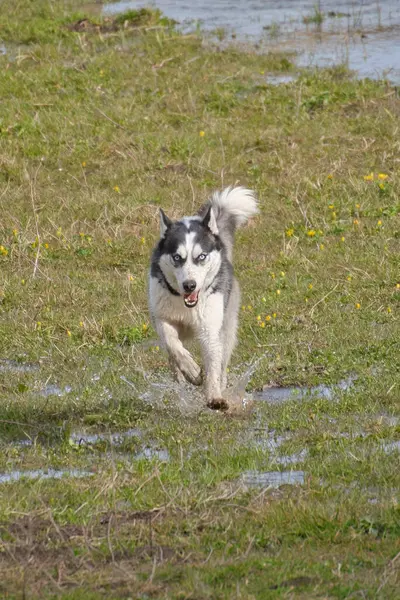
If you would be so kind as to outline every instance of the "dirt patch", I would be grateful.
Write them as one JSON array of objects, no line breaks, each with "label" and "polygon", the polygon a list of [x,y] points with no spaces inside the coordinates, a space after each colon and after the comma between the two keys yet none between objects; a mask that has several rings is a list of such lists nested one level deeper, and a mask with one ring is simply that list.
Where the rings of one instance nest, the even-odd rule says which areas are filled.
[{"label": "dirt patch", "polygon": [[122,29],[136,29],[150,27],[162,27],[171,26],[175,23],[171,20],[161,16],[160,12],[144,8],[137,10],[131,10],[115,17],[105,17],[99,21],[88,18],[82,18],[68,25],[68,29],[75,32],[98,33],[106,34],[115,32]]},{"label": "dirt patch", "polygon": [[274,590],[281,588],[297,588],[311,585],[315,585],[319,581],[315,578],[313,578],[306,576],[301,576],[293,578],[283,581],[282,583],[271,586],[269,589]]},{"label": "dirt patch", "polygon": [[105,18],[102,23],[97,23],[88,18],[83,18],[85,19],[80,19],[72,24],[68,25],[68,29],[72,31],[78,32],[91,33],[109,33],[117,31],[121,29],[121,25],[117,24],[114,19],[109,18]]}]

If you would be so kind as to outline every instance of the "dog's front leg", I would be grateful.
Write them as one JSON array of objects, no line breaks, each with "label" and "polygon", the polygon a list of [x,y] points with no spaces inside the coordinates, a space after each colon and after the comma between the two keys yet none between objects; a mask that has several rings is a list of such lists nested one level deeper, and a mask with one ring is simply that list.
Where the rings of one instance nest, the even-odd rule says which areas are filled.
[{"label": "dog's front leg", "polygon": [[207,305],[206,319],[202,323],[201,330],[199,335],[205,369],[205,393],[208,407],[217,410],[226,410],[229,404],[222,398],[221,389],[221,375],[223,359],[223,344],[222,327],[224,312],[223,298],[222,294],[216,293],[209,298]]},{"label": "dog's front leg", "polygon": [[202,381],[201,370],[189,352],[183,345],[179,337],[177,329],[172,325],[164,321],[157,321],[156,328],[161,344],[167,351],[169,355],[171,365],[175,372],[178,382],[182,383],[182,374],[186,380],[195,385],[201,385]]}]

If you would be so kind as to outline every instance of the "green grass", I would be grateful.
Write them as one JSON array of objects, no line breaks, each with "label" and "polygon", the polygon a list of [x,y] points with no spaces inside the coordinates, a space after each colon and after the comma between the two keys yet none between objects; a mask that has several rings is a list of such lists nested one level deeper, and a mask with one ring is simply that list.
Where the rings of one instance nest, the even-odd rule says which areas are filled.
[{"label": "green grass", "polygon": [[[303,23],[306,24],[311,24],[320,25],[324,22],[325,16],[321,10],[320,10],[319,6],[315,5],[313,14],[306,16],[303,17]],[[336,17],[336,12],[335,15]]]},{"label": "green grass", "polygon": [[[398,92],[384,81],[356,80],[343,68],[301,72],[296,82],[278,86],[265,84],[266,73],[297,72],[290,56],[204,48],[199,34],[180,36],[160,13],[145,10],[108,20],[83,13],[82,3],[40,0],[17,4],[4,0],[0,16],[0,34],[8,53],[0,58],[1,113],[0,118],[0,450],[0,472],[75,468],[91,474],[79,479],[22,480],[0,485],[0,596],[7,598],[199,598],[398,598],[398,562],[400,522],[398,452],[386,444],[399,440],[399,241]],[[241,414],[220,415],[207,410],[196,393],[185,409],[172,390],[161,402],[145,401],[152,382],[168,379],[168,361],[156,344],[147,311],[146,282],[150,252],[157,239],[159,206],[173,217],[192,213],[214,190],[237,182],[257,190],[261,214],[237,236],[235,269],[243,291],[239,341],[231,366],[231,375],[242,375],[253,360],[260,359],[248,387],[248,394],[266,384],[314,386],[357,376],[352,386],[332,399],[309,397],[278,405],[257,401]],[[263,490],[244,486],[243,473],[304,469],[305,485]],[[80,443],[78,431],[104,434],[90,443]],[[278,460],[304,451],[297,462],[286,466]],[[111,434],[131,428],[137,433],[117,440]],[[275,438],[282,442],[276,450],[265,442]]]}]

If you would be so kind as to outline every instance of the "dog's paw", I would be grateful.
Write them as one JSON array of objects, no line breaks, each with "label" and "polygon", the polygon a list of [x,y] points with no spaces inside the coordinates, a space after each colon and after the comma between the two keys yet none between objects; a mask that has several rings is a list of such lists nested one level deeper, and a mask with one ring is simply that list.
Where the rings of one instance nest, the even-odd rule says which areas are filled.
[{"label": "dog's paw", "polygon": [[200,367],[198,371],[195,375],[190,375],[184,374],[186,375],[186,379],[192,384],[196,386],[201,386],[203,382],[203,378],[202,373]]},{"label": "dog's paw", "polygon": [[194,360],[186,363],[183,369],[181,365],[181,369],[187,381],[192,384],[198,386],[202,385],[203,379],[201,369]]},{"label": "dog's paw", "polygon": [[224,411],[228,410],[229,406],[227,401],[225,399],[221,398],[214,398],[210,400],[207,403],[208,408],[212,409],[213,410],[219,410]]}]

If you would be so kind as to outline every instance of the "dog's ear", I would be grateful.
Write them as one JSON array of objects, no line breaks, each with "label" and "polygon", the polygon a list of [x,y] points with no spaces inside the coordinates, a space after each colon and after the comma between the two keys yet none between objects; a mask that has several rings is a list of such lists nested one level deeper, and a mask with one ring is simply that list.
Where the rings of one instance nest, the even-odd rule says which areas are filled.
[{"label": "dog's ear", "polygon": [[214,212],[211,205],[210,205],[204,217],[202,222],[204,226],[206,226],[214,235],[218,235],[219,232],[218,229],[217,223]]},{"label": "dog's ear", "polygon": [[167,216],[161,208],[160,209],[160,238],[163,238],[168,228],[172,223],[172,222]]}]

